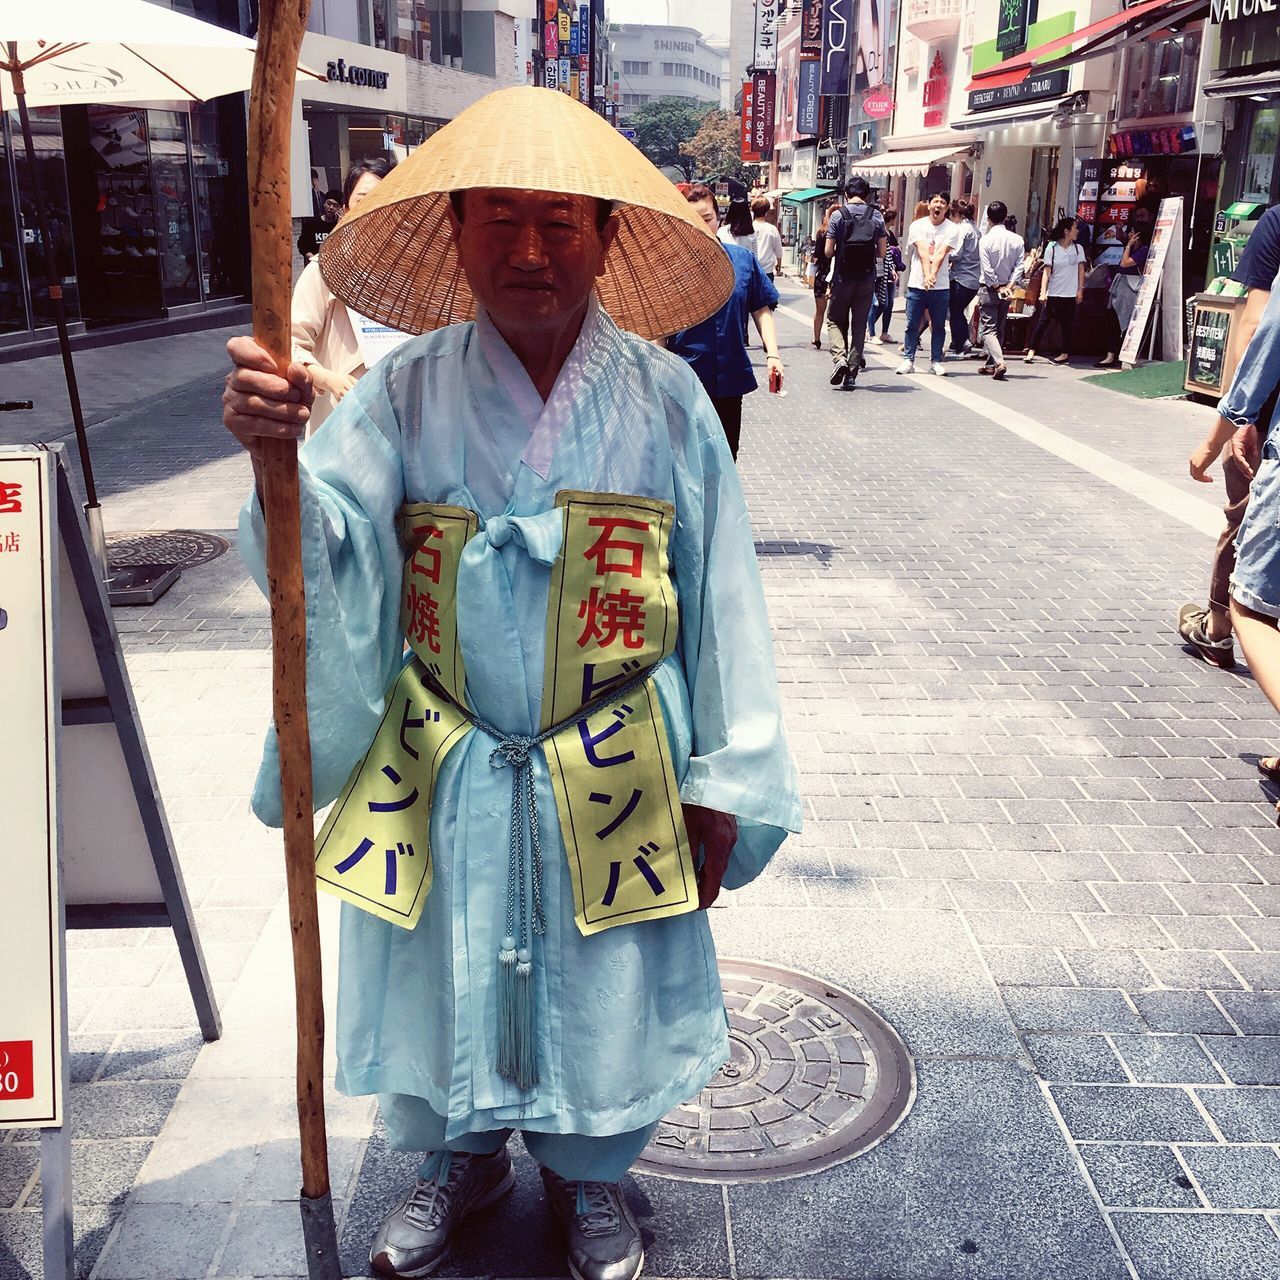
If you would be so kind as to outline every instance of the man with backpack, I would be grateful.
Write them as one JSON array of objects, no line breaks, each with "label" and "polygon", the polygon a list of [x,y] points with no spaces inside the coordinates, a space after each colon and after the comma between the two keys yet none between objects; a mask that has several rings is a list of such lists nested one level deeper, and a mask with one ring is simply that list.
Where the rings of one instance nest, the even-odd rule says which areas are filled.
[{"label": "man with backpack", "polygon": [[859,370],[864,364],[863,353],[868,331],[867,320],[874,298],[879,260],[883,259],[888,247],[887,229],[880,211],[868,203],[871,188],[864,178],[854,175],[845,186],[846,204],[833,212],[828,224],[824,248],[825,256],[833,261],[827,318],[827,336],[833,363],[831,385],[848,391],[855,387]]}]

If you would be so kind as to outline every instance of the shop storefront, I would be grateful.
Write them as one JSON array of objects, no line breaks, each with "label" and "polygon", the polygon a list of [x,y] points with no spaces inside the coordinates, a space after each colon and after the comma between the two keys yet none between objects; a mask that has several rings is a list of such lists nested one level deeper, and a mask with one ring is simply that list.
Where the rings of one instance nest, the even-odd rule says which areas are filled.
[{"label": "shop storefront", "polygon": [[[139,107],[118,104],[39,108],[31,113],[36,152],[69,319],[77,329],[177,316],[223,305],[248,293],[248,245],[243,163],[232,162],[245,148],[243,101],[237,97],[230,102]],[[28,166],[15,111],[0,117],[0,346],[28,341],[32,331],[53,324]]]},{"label": "shop storefront", "polygon": [[1207,30],[1216,40],[1212,76],[1203,87],[1206,97],[1227,103],[1231,124],[1226,136],[1210,275],[1229,274],[1258,219],[1266,209],[1280,201],[1280,122],[1280,8],[1270,3],[1243,3],[1239,0],[1213,0]]}]

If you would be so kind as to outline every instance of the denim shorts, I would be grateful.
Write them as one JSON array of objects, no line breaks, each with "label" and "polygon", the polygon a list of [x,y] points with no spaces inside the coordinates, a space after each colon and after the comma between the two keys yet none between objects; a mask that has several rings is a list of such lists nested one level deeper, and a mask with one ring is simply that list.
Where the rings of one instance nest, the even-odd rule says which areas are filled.
[{"label": "denim shorts", "polygon": [[1262,459],[1251,485],[1248,507],[1237,536],[1237,562],[1231,581],[1231,597],[1242,606],[1259,614],[1280,619],[1280,459],[1273,431],[1264,446]]}]

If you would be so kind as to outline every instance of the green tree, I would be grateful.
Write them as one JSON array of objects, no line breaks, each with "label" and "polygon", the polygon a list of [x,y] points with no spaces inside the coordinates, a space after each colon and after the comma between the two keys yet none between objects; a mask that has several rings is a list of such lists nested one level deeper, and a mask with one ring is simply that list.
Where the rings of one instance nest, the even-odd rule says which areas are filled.
[{"label": "green tree", "polygon": [[706,105],[675,97],[662,97],[638,106],[631,115],[627,124],[636,131],[635,145],[658,167],[670,166],[679,169],[687,181],[692,179],[698,167],[694,160],[683,152],[682,146],[695,137],[708,110]]},{"label": "green tree", "polygon": [[706,113],[696,135],[681,147],[682,153],[693,161],[695,174],[718,179],[733,178],[746,181],[753,176],[754,166],[746,166],[741,158],[740,122],[738,116],[731,112],[714,108]]}]

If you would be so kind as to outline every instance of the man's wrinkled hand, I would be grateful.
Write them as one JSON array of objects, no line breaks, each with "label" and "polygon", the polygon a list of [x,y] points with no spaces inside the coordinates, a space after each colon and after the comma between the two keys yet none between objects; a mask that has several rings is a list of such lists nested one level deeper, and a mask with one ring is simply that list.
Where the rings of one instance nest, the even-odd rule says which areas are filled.
[{"label": "man's wrinkled hand", "polygon": [[314,398],[314,388],[305,365],[289,364],[285,377],[279,376],[278,367],[267,351],[248,336],[229,339],[227,349],[235,367],[227,377],[223,397],[223,423],[257,462],[259,458],[259,443],[263,438],[298,439],[303,435]]},{"label": "man's wrinkled hand", "polygon": [[1231,455],[1236,464],[1248,479],[1252,479],[1261,461],[1261,448],[1256,425],[1250,424],[1241,428],[1232,436],[1230,444]]},{"label": "man's wrinkled hand", "polygon": [[697,805],[685,804],[682,807],[692,856],[698,869],[699,909],[704,910],[711,906],[718,897],[738,832],[737,822],[733,816]]}]

